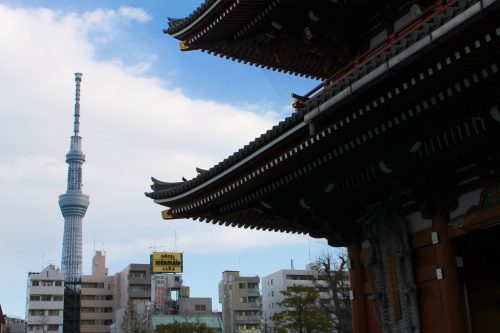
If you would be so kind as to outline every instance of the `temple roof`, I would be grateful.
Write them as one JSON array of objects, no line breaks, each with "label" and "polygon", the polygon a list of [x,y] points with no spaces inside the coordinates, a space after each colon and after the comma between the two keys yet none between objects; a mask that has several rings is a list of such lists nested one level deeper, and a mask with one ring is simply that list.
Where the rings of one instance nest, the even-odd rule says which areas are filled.
[{"label": "temple roof", "polygon": [[168,18],[169,27],[163,31],[181,41],[180,50],[202,50],[220,56],[266,68],[318,79],[327,79],[353,61],[383,39],[383,31],[387,30],[386,35],[395,30],[403,30],[406,24],[418,16],[436,1],[426,0],[415,1],[399,0],[314,0],[310,1],[290,0],[286,1],[244,0],[229,1],[219,0],[207,0],[187,17],[182,19]]},{"label": "temple roof", "polygon": [[[351,82],[361,81],[360,79],[366,80],[366,74],[372,72],[379,66],[386,63],[389,59],[397,57],[400,53],[410,47],[422,38],[426,36],[429,31],[437,28],[443,25],[461,12],[464,8],[455,7],[454,10],[445,12],[445,15],[436,18],[428,23],[423,24],[420,29],[409,35],[408,37],[393,45],[377,57],[372,59],[349,76],[344,77],[342,81],[338,82],[334,87],[330,87],[311,99],[294,113],[251,142],[246,145],[216,165],[205,172],[199,173],[197,177],[186,182],[166,183],[153,178],[153,193],[147,193],[152,198],[158,197],[161,191],[161,197],[172,196],[185,190],[195,187],[207,179],[213,178],[216,175],[241,161],[296,126],[303,126],[304,118],[306,114],[318,108],[318,106],[337,95],[346,88],[350,86]],[[191,14],[192,15],[185,19],[175,27],[179,30],[184,26],[193,21],[207,8],[208,4],[215,3],[215,1],[207,1]]]},{"label": "temple roof", "polygon": [[433,186],[446,180],[456,193],[462,193],[482,185],[489,176],[485,170],[498,170],[500,157],[497,151],[499,123],[492,119],[498,98],[492,92],[499,87],[500,26],[492,13],[498,10],[498,4],[482,9],[480,2],[470,1],[442,10],[352,72],[342,77],[335,85],[320,91],[306,99],[298,111],[255,140],[212,168],[185,182],[166,183],[153,179],[153,192],[145,194],[157,203],[171,208],[164,212],[164,219],[192,217],[204,221],[235,226],[291,232],[308,233],[313,236],[326,237],[334,244],[345,244],[354,225],[345,221],[354,221],[363,208],[381,201],[389,201],[408,212],[417,211],[422,195],[436,190]]}]

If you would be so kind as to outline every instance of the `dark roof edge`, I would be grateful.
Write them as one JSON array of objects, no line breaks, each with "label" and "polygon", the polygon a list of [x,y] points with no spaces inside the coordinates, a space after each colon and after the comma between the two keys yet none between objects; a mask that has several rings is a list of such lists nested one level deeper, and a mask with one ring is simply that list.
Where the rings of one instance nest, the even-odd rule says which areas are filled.
[{"label": "dark roof edge", "polygon": [[[373,70],[350,84],[344,89],[331,96],[326,96],[322,99],[318,98],[317,103],[308,105],[256,139],[250,142],[248,146],[240,150],[197,177],[180,185],[164,196],[173,195],[168,198],[154,199],[154,203],[163,204],[177,200],[206,187],[246,163],[266,150],[275,143],[281,141],[297,130],[312,122],[313,118],[324,112],[340,102],[344,102],[361,89],[365,88],[375,80],[380,80],[395,68],[401,66],[417,53],[428,52],[430,48],[442,38],[447,38],[451,35],[457,33],[455,29],[459,24],[461,29],[465,21],[471,21],[479,15],[486,14],[489,10],[488,6],[495,3],[500,3],[500,0],[486,0],[490,4],[487,6],[482,4],[485,0],[481,0],[475,3],[436,29],[428,33],[400,53],[386,60]],[[271,141],[264,141],[263,147],[259,141],[265,140],[267,135],[275,138]],[[146,193],[146,197],[155,198],[157,193]],[[283,133],[288,124],[294,127]],[[226,163],[233,163],[228,167],[221,170]],[[374,60],[365,66],[378,60]],[[279,136],[271,135],[271,133]]]},{"label": "dark roof edge", "polygon": [[180,199],[206,187],[216,181],[235,170],[246,163],[275,145],[277,143],[285,139],[302,128],[306,125],[304,122],[301,122],[295,126],[291,129],[284,133],[280,136],[269,142],[244,158],[235,164],[234,164],[220,173],[211,178],[195,187],[192,188],[187,191],[173,197],[161,199],[155,199],[154,202],[160,204],[166,203]]},{"label": "dark roof edge", "polygon": [[168,20],[169,28],[165,29],[164,33],[168,34],[175,38],[180,35],[187,30],[193,25],[210,13],[214,8],[222,2],[222,0],[207,0],[196,9],[187,17],[183,19],[175,19],[169,18]]}]

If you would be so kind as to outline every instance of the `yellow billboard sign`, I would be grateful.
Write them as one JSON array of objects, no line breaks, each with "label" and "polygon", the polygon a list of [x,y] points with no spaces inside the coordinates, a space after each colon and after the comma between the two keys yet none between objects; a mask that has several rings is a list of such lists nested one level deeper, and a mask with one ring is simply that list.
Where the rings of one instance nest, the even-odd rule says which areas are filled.
[{"label": "yellow billboard sign", "polygon": [[151,269],[152,273],[183,273],[183,254],[176,252],[153,252],[150,257]]}]

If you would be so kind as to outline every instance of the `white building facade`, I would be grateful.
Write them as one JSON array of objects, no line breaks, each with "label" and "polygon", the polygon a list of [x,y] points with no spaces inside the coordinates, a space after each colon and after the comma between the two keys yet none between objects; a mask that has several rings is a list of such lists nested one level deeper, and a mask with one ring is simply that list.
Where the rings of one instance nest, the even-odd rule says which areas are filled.
[{"label": "white building facade", "polygon": [[283,269],[270,274],[262,278],[262,329],[264,333],[269,332],[274,332],[276,328],[274,323],[270,318],[276,313],[281,312],[281,309],[278,304],[280,302],[284,299],[284,295],[280,292],[287,290],[291,287],[301,285],[301,286],[314,287],[318,288],[320,292],[320,302],[331,302],[331,293],[330,289],[326,287],[326,282],[317,279],[317,274],[315,270],[311,269],[311,265],[307,265],[305,269]]},{"label": "white building facade", "polygon": [[49,265],[39,273],[29,273],[27,287],[27,301],[26,312],[27,332],[41,332],[48,333],[63,332],[64,289],[64,278],[60,270],[53,265]]}]

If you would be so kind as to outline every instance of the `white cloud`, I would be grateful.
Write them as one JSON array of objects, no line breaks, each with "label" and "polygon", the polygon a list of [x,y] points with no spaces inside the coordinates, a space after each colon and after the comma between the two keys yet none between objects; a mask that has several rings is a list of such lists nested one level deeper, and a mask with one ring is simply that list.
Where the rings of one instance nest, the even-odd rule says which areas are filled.
[{"label": "white cloud", "polygon": [[138,21],[139,22],[144,23],[149,21],[152,19],[150,15],[144,10],[142,8],[138,8],[123,6],[118,9],[118,11],[123,17]]},{"label": "white cloud", "polygon": [[[137,8],[123,7],[117,10],[97,10],[80,15],[43,9],[23,9],[0,5],[0,45],[4,46],[0,55],[0,197],[1,224],[0,243],[8,251],[0,251],[0,261],[4,267],[15,267],[12,273],[0,275],[0,295],[16,292],[20,304],[24,304],[25,279],[28,272],[41,269],[43,256],[56,264],[60,257],[63,221],[57,203],[57,196],[66,190],[66,165],[63,160],[69,148],[69,139],[72,130],[74,95],[74,72],[83,71],[81,102],[81,133],[83,137],[83,151],[87,157],[83,173],[85,192],[90,195],[90,206],[84,221],[84,264],[90,261],[94,231],[98,244],[105,244],[110,259],[133,253],[147,253],[150,246],[172,242],[172,229],[160,219],[160,208],[142,194],[148,190],[150,175],[168,181],[179,181],[183,175],[188,178],[195,176],[195,167],[208,168],[268,129],[277,121],[275,112],[271,110],[264,114],[254,114],[252,105],[241,107],[205,100],[189,98],[178,89],[166,88],[168,78],[146,78],[141,76],[157,58],[153,56],[135,65],[127,65],[115,54],[112,58],[98,61],[94,58],[97,43],[112,42],[119,25],[127,23],[123,19],[145,22],[151,19],[147,13]],[[217,247],[210,247],[212,251],[229,251],[267,244],[295,243],[297,238],[218,227],[198,229],[199,222],[179,222],[176,226],[179,231],[178,245],[185,251],[199,252],[208,247],[208,242],[217,241]]]}]

